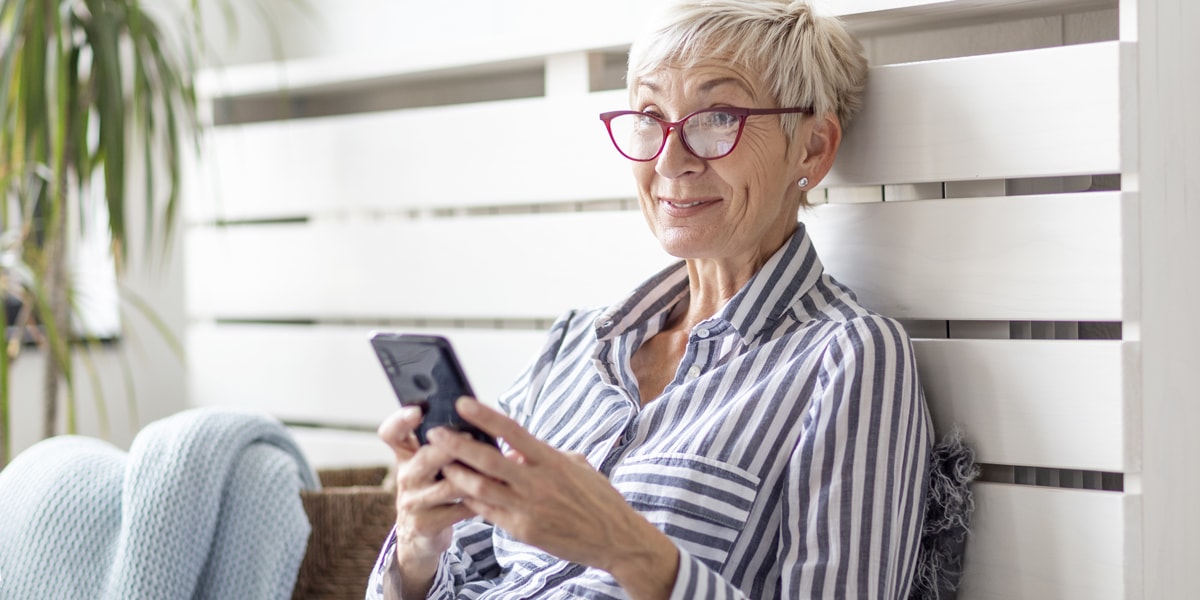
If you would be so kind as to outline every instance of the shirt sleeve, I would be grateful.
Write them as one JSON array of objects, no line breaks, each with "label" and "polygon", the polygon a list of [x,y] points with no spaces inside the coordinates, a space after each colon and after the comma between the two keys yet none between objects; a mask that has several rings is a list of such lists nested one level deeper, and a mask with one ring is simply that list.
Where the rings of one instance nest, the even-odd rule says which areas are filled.
[{"label": "shirt sleeve", "polygon": [[[452,546],[442,556],[428,598],[456,599],[460,590],[471,584],[486,585],[486,581],[499,575],[499,568],[493,545],[494,526],[479,519],[475,519],[455,524]],[[546,375],[558,352],[568,325],[575,313],[571,312],[558,319],[548,334],[547,342],[530,365],[517,379],[507,392],[496,401],[500,409],[527,427],[530,409],[545,381]],[[383,546],[369,579],[365,600],[383,600],[383,583],[395,552],[396,539],[394,526]]]},{"label": "shirt sleeve", "polygon": [[[499,569],[492,547],[492,525],[476,519],[459,523],[455,526],[454,539],[450,549],[441,556],[439,565],[427,597],[431,599],[455,599],[459,591],[470,582],[483,581],[498,576]],[[387,576],[387,570],[394,558],[396,541],[394,526],[372,570],[367,589],[366,600],[383,600],[383,583]]]},{"label": "shirt sleeve", "polygon": [[539,398],[543,392],[550,374],[563,348],[564,342],[573,321],[576,317],[576,311],[569,311],[557,319],[548,331],[545,342],[537,354],[508,390],[497,399],[497,406],[506,414],[523,425],[526,429],[530,429],[532,414]]},{"label": "shirt sleeve", "polygon": [[[815,396],[809,404],[802,435],[792,451],[787,469],[788,498],[783,509],[779,549],[781,598],[863,598],[900,600],[907,597],[915,566],[923,516],[932,428],[916,374],[916,365],[910,341],[896,321],[874,316],[852,320],[830,343],[824,355]],[[681,549],[679,568],[672,599],[693,598],[731,599],[748,597],[701,562]]]}]

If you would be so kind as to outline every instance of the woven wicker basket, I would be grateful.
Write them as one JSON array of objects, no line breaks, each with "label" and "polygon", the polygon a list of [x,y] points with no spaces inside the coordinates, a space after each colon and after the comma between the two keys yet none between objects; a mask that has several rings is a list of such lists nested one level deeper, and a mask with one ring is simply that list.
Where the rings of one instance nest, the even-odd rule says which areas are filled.
[{"label": "woven wicker basket", "polygon": [[301,492],[302,501],[312,526],[306,553],[301,565],[292,599],[319,600],[363,599],[368,579],[382,545],[395,521],[395,492],[382,486],[388,469],[378,468],[323,470],[318,473],[323,487],[321,491]]}]

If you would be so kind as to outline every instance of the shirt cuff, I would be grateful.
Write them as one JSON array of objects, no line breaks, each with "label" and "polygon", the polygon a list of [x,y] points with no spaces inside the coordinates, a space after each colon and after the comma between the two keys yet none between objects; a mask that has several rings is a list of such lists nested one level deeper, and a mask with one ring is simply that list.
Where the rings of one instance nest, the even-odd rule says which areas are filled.
[{"label": "shirt cuff", "polygon": [[[367,600],[384,600],[384,580],[389,576],[388,571],[395,558],[396,542],[394,526],[385,543],[370,577],[365,598]],[[427,598],[454,600],[456,587],[448,553],[442,553],[439,559],[439,564],[431,585]]]},{"label": "shirt cuff", "polygon": [[692,600],[696,598],[704,598],[712,600],[725,600],[744,599],[745,595],[738,589],[727,582],[706,565],[691,555],[682,548],[678,548],[679,554],[679,565],[675,585],[670,596],[670,600]]},{"label": "shirt cuff", "polygon": [[457,594],[456,589],[456,582],[451,569],[450,558],[446,552],[443,552],[439,559],[439,564],[427,596],[428,599],[449,600],[455,600]]}]

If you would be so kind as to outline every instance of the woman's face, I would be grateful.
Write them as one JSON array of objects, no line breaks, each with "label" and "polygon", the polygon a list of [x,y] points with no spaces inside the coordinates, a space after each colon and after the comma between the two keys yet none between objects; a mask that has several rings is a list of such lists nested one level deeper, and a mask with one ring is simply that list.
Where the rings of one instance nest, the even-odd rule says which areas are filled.
[{"label": "woman's face", "polygon": [[[652,231],[669,254],[686,259],[707,259],[758,267],[784,243],[795,229],[802,191],[796,185],[802,174],[799,167],[805,152],[802,144],[788,144],[777,115],[748,116],[741,138],[732,152],[723,158],[705,161],[689,153],[673,130],[658,158],[633,165],[641,208]],[[697,110],[714,107],[775,108],[762,85],[724,64],[704,63],[686,69],[663,67],[641,78],[633,92],[633,108],[673,122]]]}]

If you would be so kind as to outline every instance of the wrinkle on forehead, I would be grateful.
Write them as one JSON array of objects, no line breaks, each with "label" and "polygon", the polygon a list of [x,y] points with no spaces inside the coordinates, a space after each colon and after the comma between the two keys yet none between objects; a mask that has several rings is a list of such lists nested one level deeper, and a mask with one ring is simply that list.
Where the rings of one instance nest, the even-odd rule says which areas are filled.
[{"label": "wrinkle on forehead", "polygon": [[704,94],[708,94],[725,86],[731,86],[746,94],[751,99],[759,103],[764,96],[752,80],[730,66],[710,63],[685,67],[669,65],[653,70],[638,78],[631,90],[631,97],[636,98],[646,93],[659,94],[667,92],[674,79],[682,80],[682,91],[689,96]]}]

